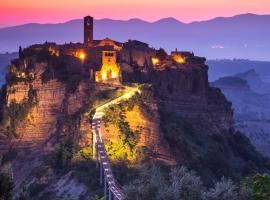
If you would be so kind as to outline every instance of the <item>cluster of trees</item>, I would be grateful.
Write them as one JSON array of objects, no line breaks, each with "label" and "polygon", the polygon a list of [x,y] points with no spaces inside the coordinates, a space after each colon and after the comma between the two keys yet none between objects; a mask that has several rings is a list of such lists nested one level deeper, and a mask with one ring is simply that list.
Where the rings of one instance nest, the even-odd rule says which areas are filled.
[{"label": "cluster of trees", "polygon": [[74,134],[69,134],[63,141],[56,145],[54,153],[52,154],[51,163],[57,171],[58,170],[63,170],[67,169],[71,166],[72,162],[72,161],[78,150],[78,146],[76,141],[75,138]]},{"label": "cluster of trees", "polygon": [[166,176],[158,167],[154,166],[150,168],[143,169],[140,177],[123,187],[127,195],[128,199],[133,200],[266,200],[270,199],[270,179],[269,175],[257,175],[244,181],[243,184],[239,185],[234,184],[230,179],[223,178],[218,182],[214,184],[211,188],[206,188],[200,178],[194,171],[190,171],[185,167],[172,168],[168,176]]},{"label": "cluster of trees", "polygon": [[153,92],[151,87],[145,85],[141,87],[141,93],[138,93],[131,98],[116,105],[113,105],[106,109],[105,114],[103,120],[106,126],[113,125],[118,129],[119,134],[119,138],[116,140],[111,140],[106,143],[106,147],[107,153],[112,160],[125,160],[133,162],[138,162],[142,161],[144,157],[142,148],[137,146],[138,142],[139,142],[140,130],[132,130],[129,124],[126,119],[125,112],[133,110],[134,106],[138,106],[141,112],[144,116],[148,118],[152,117],[152,113],[149,104],[151,104],[153,100]]},{"label": "cluster of trees", "polygon": [[114,105],[107,109],[106,112],[104,119],[106,126],[113,125],[117,127],[119,134],[118,133],[119,138],[116,139],[118,140],[111,140],[107,142],[106,143],[106,147],[107,153],[110,158],[115,161],[121,159],[131,161],[135,160],[138,154],[136,146],[138,142],[138,140],[140,133],[137,131],[133,131],[130,126],[128,122],[125,120],[125,116],[124,113],[127,107],[121,104],[119,105]]}]

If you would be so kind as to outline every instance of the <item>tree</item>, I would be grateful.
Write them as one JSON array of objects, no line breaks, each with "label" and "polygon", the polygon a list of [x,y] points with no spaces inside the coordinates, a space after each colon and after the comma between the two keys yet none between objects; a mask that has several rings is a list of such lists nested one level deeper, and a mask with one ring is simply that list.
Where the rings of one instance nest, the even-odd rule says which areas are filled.
[{"label": "tree", "polygon": [[0,173],[0,200],[12,200],[13,196],[14,183],[13,182],[11,178],[8,174],[4,173]]},{"label": "tree", "polygon": [[167,179],[165,175],[158,167],[154,166],[149,169],[142,169],[141,176],[137,179],[128,185],[124,187],[125,192],[127,195],[127,199],[138,200],[180,200],[178,199],[185,200],[201,200],[201,195],[204,189],[200,177],[197,177],[193,171],[188,171],[186,167],[176,168],[172,169],[169,177]]},{"label": "tree", "polygon": [[200,177],[196,176],[194,171],[188,171],[188,169],[187,168],[182,166],[183,167],[172,169],[170,174],[171,180],[171,184],[175,194],[176,195],[182,200],[195,200],[200,199],[202,193],[204,189],[202,181],[201,181]]},{"label": "tree", "polygon": [[19,46],[19,57],[21,60],[22,56],[22,48],[23,47]]},{"label": "tree", "polygon": [[71,165],[71,163],[76,151],[77,151],[77,145],[75,139],[75,137],[73,133],[71,133],[65,140],[61,142],[59,146],[56,147],[56,159],[55,163],[57,168],[60,169],[65,169]]},{"label": "tree", "polygon": [[252,195],[252,200],[270,200],[270,176],[267,174],[258,174],[253,177],[246,180],[245,184],[252,192],[251,197]]},{"label": "tree", "polygon": [[209,189],[208,191],[203,194],[203,199],[206,200],[238,200],[238,197],[237,188],[230,179],[226,179],[223,177],[220,182],[217,182],[214,187]]}]

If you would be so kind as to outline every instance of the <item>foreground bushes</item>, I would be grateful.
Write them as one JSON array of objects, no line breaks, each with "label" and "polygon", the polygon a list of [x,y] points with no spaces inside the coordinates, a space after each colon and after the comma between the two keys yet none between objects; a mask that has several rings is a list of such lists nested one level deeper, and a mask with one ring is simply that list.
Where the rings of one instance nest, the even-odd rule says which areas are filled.
[{"label": "foreground bushes", "polygon": [[11,178],[8,174],[4,173],[0,173],[0,199],[3,200],[12,200],[13,194],[14,184]]},{"label": "foreground bushes", "polygon": [[255,177],[245,180],[243,184],[239,186],[235,184],[229,179],[223,178],[213,186],[207,189],[203,184],[200,177],[197,176],[194,171],[190,171],[185,167],[179,167],[171,169],[171,171],[167,177],[167,173],[163,173],[161,169],[155,166],[150,168],[142,169],[140,177],[125,186],[124,189],[127,195],[128,199],[133,200],[269,200],[270,198],[270,179],[269,175],[256,175]]}]

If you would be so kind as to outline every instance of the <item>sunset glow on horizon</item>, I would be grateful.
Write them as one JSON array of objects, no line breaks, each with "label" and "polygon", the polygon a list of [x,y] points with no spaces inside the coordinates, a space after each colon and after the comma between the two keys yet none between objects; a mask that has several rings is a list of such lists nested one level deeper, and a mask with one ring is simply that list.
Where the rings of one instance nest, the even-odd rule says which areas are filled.
[{"label": "sunset glow on horizon", "polygon": [[4,27],[28,23],[55,23],[64,22],[69,20],[81,18],[86,15],[91,15],[98,19],[104,18],[119,19],[124,20],[134,18],[138,18],[149,21],[154,21],[166,17],[173,17],[181,21],[186,22],[198,21],[205,20],[220,16],[231,16],[244,13],[265,14],[270,14],[270,0],[246,0],[245,2],[232,0],[191,0],[187,1],[177,0],[169,0],[165,1],[161,0],[150,0],[146,1],[142,0],[137,0],[133,2],[124,0],[98,0],[100,1],[79,0],[75,1],[71,0],[48,0],[44,1],[28,0],[22,0],[18,1],[12,0],[0,0],[0,27]]}]

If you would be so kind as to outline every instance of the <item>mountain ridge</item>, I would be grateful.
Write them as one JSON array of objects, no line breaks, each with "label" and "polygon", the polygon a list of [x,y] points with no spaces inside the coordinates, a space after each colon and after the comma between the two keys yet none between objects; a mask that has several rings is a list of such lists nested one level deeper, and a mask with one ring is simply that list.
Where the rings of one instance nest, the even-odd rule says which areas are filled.
[{"label": "mountain ridge", "polygon": [[[227,17],[216,17],[205,20],[197,20],[190,22],[184,22],[173,17],[166,17],[156,20],[152,22],[138,18],[132,18],[124,20],[119,19],[103,18],[99,19],[95,19],[95,21],[108,21],[106,20],[113,21],[126,22],[135,20],[139,20],[139,21],[151,24],[154,24],[163,21],[173,21],[177,22],[181,24],[188,25],[198,23],[213,21],[219,20],[230,19],[235,19],[245,17],[270,17],[270,14],[262,14],[246,13],[242,13],[244,14],[240,14]],[[12,28],[20,26],[31,25],[57,25],[69,23],[74,22],[82,21],[82,19],[73,19],[62,22],[54,23],[28,23],[20,24],[12,26],[0,27],[0,31],[4,29]]]},{"label": "mountain ridge", "polygon": [[[129,39],[136,39],[147,43],[156,48],[163,47],[168,51],[175,49],[193,51],[197,54],[211,59],[236,58],[242,58],[254,60],[269,60],[270,42],[268,35],[270,34],[269,21],[270,23],[270,15],[243,14],[231,17],[217,18],[205,21],[188,23],[184,23],[174,18],[165,18],[152,22],[148,22],[137,18],[126,20],[100,19],[94,21],[95,29],[94,34],[96,39],[108,37],[121,42],[127,41]],[[53,23],[43,24],[33,23],[0,29],[0,44],[1,42],[0,52],[7,52],[17,51],[19,46],[26,47],[35,43],[43,43],[47,41],[56,42],[61,44],[72,42],[82,42],[83,38],[83,21],[79,19],[75,19],[64,23],[51,24]]]}]

